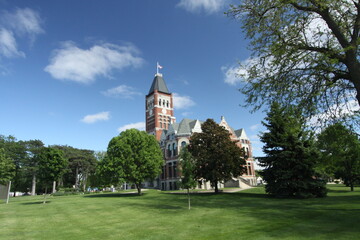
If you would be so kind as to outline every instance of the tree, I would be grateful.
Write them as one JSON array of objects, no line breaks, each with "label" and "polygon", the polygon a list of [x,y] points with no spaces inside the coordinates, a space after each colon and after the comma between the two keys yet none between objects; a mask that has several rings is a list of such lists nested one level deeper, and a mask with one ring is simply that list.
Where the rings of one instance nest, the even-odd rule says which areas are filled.
[{"label": "tree", "polygon": [[338,177],[344,180],[345,184],[350,187],[351,191],[354,191],[354,183],[358,180],[360,180],[360,141],[356,133],[346,127],[342,123],[337,123],[330,126],[323,130],[318,136],[318,145],[322,154],[322,160],[321,165],[325,173],[331,176]]},{"label": "tree", "polygon": [[45,187],[44,203],[46,202],[46,198],[47,190],[48,185],[56,181],[58,181],[63,174],[66,169],[67,163],[68,165],[67,159],[63,157],[63,153],[61,150],[49,147],[44,147],[39,155],[39,160],[38,164],[39,176],[42,181],[46,184]]},{"label": "tree", "polygon": [[59,149],[64,152],[64,156],[68,161],[67,171],[64,176],[63,184],[68,186],[72,186],[74,185],[77,190],[85,191],[89,176],[95,173],[97,163],[95,158],[94,151],[90,150],[83,149],[79,149],[69,146],[64,146],[54,145],[53,148]]},{"label": "tree", "polygon": [[109,143],[107,151],[108,160],[108,170],[117,176],[122,178],[127,181],[135,184],[139,195],[141,195],[141,183],[146,180],[153,179],[160,174],[162,166],[164,162],[162,153],[159,145],[154,136],[148,134],[144,131],[140,131],[135,129],[130,129],[125,131],[121,132],[119,136],[113,138]]},{"label": "tree", "polygon": [[17,190],[18,191],[26,191],[26,185],[24,176],[25,172],[25,168],[24,167],[26,159],[27,153],[26,155],[26,150],[24,145],[21,141],[17,141],[17,139],[13,136],[7,136],[0,135],[0,148],[3,148],[7,157],[8,157],[12,160],[15,165],[15,175],[13,178],[11,187],[15,198]]},{"label": "tree", "polygon": [[43,142],[40,140],[31,140],[27,141],[24,141],[23,144],[25,147],[27,154],[27,156],[24,164],[26,169],[27,173],[31,175],[32,180],[31,195],[35,195],[36,193],[36,185],[37,181],[36,176],[38,172],[38,157],[41,152],[41,151],[44,146]]},{"label": "tree", "polygon": [[219,125],[212,119],[208,119],[201,125],[202,132],[193,134],[190,140],[189,150],[196,161],[196,169],[195,174],[198,179],[202,178],[210,182],[212,187],[214,187],[216,193],[218,193],[218,182],[225,182],[234,177],[240,176],[245,170],[244,165],[245,165],[244,154],[242,150],[238,147],[236,142],[230,139],[230,133],[223,127]]},{"label": "tree", "polygon": [[264,104],[270,104],[275,101],[284,106],[294,104],[301,106],[307,115],[312,115],[326,111],[327,115],[317,115],[329,117],[329,113],[338,118],[340,113],[344,116],[352,110],[354,105],[360,105],[360,60],[359,56],[360,32],[360,0],[244,0],[238,5],[232,5],[227,14],[242,21],[242,28],[251,41],[249,46],[253,56],[241,65],[238,73],[244,80],[244,84],[240,91],[246,95],[246,106],[252,106],[254,111],[258,109]]},{"label": "tree", "polygon": [[196,166],[195,165],[195,161],[192,156],[187,147],[186,146],[181,149],[180,154],[180,158],[179,156],[181,171],[181,176],[180,187],[184,189],[187,189],[188,201],[188,205],[189,211],[191,207],[190,198],[190,194],[189,190],[196,187],[197,183],[195,174],[195,170]]},{"label": "tree", "polygon": [[266,192],[277,197],[297,197],[301,198],[316,197],[322,197],[326,196],[325,181],[320,179],[314,169],[314,167],[318,160],[319,154],[314,144],[313,137],[303,129],[303,121],[300,113],[293,108],[287,109],[275,102],[271,106],[270,110],[265,118],[266,122],[261,122],[268,130],[259,137],[264,144],[263,149],[265,157],[258,157],[259,165],[264,168],[262,175],[265,182],[267,183],[265,187]]},{"label": "tree", "polygon": [[15,174],[15,165],[12,160],[8,157],[6,156],[5,151],[4,149],[0,148],[0,184],[5,185],[9,183],[13,178]]}]

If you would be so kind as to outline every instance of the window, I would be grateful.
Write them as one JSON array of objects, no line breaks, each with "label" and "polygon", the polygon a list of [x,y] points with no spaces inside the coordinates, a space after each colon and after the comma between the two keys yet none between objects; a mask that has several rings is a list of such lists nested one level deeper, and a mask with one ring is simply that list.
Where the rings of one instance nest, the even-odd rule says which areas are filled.
[{"label": "window", "polygon": [[161,99],[159,99],[159,104],[161,107]]},{"label": "window", "polygon": [[177,148],[175,143],[173,143],[172,148],[173,146],[172,150],[173,148],[173,155],[176,156],[177,154]]},{"label": "window", "polygon": [[167,101],[166,106],[169,107],[169,101]]},{"label": "window", "polygon": [[177,177],[177,164],[175,161],[173,164],[173,171],[174,177]]},{"label": "window", "polygon": [[181,144],[181,148],[185,147],[187,143],[184,141],[182,141]]},{"label": "window", "polygon": [[168,171],[169,175],[168,173],[170,179],[171,178],[173,177],[172,170],[172,163],[169,163],[168,165],[168,169],[169,173]]},{"label": "window", "polygon": [[170,157],[171,157],[171,146],[169,143],[168,147],[168,151],[167,156]]}]

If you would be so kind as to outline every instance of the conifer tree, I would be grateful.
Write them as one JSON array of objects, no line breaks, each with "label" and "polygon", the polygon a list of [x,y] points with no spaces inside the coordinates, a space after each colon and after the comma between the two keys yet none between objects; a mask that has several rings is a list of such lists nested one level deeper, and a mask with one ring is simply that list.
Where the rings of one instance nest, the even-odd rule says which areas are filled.
[{"label": "conifer tree", "polygon": [[263,150],[266,156],[258,158],[260,165],[265,168],[263,172],[263,180],[267,183],[265,187],[266,192],[277,197],[298,197],[302,198],[315,197],[322,197],[326,196],[325,182],[318,177],[314,169],[315,164],[318,160],[319,154],[315,147],[313,139],[311,135],[303,129],[303,123],[301,115],[292,108],[285,109],[275,102],[271,106],[271,108],[263,124],[268,130],[259,137],[264,144]]}]

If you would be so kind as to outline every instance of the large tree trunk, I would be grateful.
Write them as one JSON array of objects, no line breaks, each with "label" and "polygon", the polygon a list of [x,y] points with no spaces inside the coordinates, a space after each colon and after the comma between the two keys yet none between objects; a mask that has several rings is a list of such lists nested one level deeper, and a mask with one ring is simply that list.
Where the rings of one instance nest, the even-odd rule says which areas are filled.
[{"label": "large tree trunk", "polygon": [[31,194],[32,196],[36,195],[36,174],[34,173],[32,177],[32,187]]},{"label": "large tree trunk", "polygon": [[76,167],[75,180],[75,189],[77,189],[78,191],[79,187],[79,179],[78,175],[79,171],[78,167]]},{"label": "large tree trunk", "polygon": [[139,184],[135,184],[138,192],[138,195],[141,195],[141,183]]},{"label": "large tree trunk", "polygon": [[86,185],[87,181],[87,173],[85,173],[83,179],[83,191],[84,193],[86,191],[86,187],[87,183]]},{"label": "large tree trunk", "polygon": [[216,181],[214,185],[215,185],[215,193],[218,194],[219,192],[218,186],[218,182]]},{"label": "large tree trunk", "polygon": [[55,193],[56,191],[56,181],[53,181],[53,184],[52,193]]},{"label": "large tree trunk", "polygon": [[188,208],[190,211],[191,207],[190,198],[189,188],[187,189],[188,199]]}]

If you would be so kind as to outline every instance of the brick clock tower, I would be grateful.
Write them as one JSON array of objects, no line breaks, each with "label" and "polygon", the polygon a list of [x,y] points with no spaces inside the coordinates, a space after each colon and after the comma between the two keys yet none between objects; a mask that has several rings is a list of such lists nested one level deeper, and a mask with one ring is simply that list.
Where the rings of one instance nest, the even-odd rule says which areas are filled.
[{"label": "brick clock tower", "polygon": [[175,122],[176,120],[174,116],[173,102],[173,98],[172,93],[170,93],[166,85],[161,73],[157,72],[155,76],[148,94],[146,97],[146,132],[155,136],[159,142],[163,130],[167,130],[171,124]]}]

